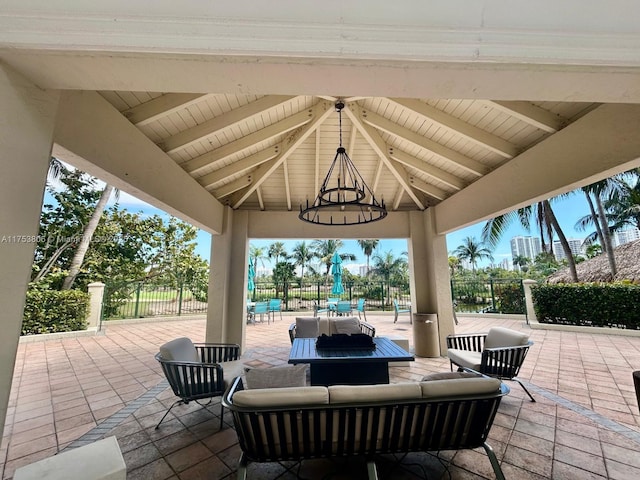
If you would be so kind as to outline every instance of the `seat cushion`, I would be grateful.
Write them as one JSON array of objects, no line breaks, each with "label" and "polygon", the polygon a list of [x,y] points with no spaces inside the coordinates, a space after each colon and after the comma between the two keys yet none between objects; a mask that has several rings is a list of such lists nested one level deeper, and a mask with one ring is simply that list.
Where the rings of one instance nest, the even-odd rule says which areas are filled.
[{"label": "seat cushion", "polygon": [[240,407],[255,407],[259,408],[278,407],[283,406],[292,407],[308,405],[321,405],[329,403],[328,388],[323,386],[310,386],[306,387],[268,388],[257,390],[244,390],[238,391],[233,395],[232,400],[234,404]]},{"label": "seat cushion", "polygon": [[484,344],[484,348],[495,348],[517,346],[525,345],[528,343],[529,335],[528,334],[501,327],[492,327],[488,333]]},{"label": "seat cushion", "polygon": [[317,338],[319,335],[319,331],[320,317],[296,317],[296,338]]},{"label": "seat cushion", "polygon": [[335,385],[329,386],[329,399],[331,404],[356,403],[396,401],[416,399],[421,398],[421,389],[419,384],[414,382],[408,383],[387,384],[367,385]]},{"label": "seat cushion", "polygon": [[479,378],[464,378],[424,381],[420,383],[423,398],[429,398],[452,397],[464,395],[481,395],[495,392],[500,389],[501,381],[494,378],[477,377]]},{"label": "seat cushion", "polygon": [[481,378],[481,375],[475,373],[469,372],[459,372],[441,372],[429,374],[423,377],[421,381],[426,381],[443,380],[465,378]]},{"label": "seat cushion", "polygon": [[458,349],[448,349],[447,354],[448,358],[455,364],[462,367],[466,367],[470,368],[474,370],[479,370],[481,365],[482,357],[481,352],[477,352]]},{"label": "seat cushion", "polygon": [[302,387],[306,386],[306,379],[307,365],[301,363],[300,365],[284,366],[268,368],[245,368],[245,377],[246,381],[245,386],[248,389],[283,388],[286,387]]},{"label": "seat cushion", "polygon": [[188,337],[180,337],[164,344],[159,348],[160,354],[164,360],[183,362],[202,362],[193,343]]},{"label": "seat cushion", "polygon": [[361,334],[362,332],[359,321],[356,317],[351,317],[347,318],[342,318],[333,320],[335,327],[336,333],[341,334]]}]

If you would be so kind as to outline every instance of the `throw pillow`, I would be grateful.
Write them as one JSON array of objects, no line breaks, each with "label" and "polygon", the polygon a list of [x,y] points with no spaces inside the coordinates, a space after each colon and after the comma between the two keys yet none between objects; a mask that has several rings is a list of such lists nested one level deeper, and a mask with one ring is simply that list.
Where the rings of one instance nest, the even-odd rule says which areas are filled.
[{"label": "throw pillow", "polygon": [[161,356],[164,360],[183,362],[202,362],[195,347],[191,340],[186,337],[180,337],[162,345],[159,349]]},{"label": "throw pillow", "polygon": [[501,327],[492,327],[488,333],[484,344],[484,348],[496,348],[518,346],[527,344],[529,338],[528,334]]},{"label": "throw pillow", "polygon": [[278,388],[287,387],[302,387],[306,386],[306,377],[307,365],[301,363],[300,365],[286,366],[267,368],[249,368],[245,369],[245,378],[246,382],[245,387],[249,389]]},{"label": "throw pillow", "polygon": [[319,335],[319,327],[320,317],[296,317],[296,338],[317,338]]},{"label": "throw pillow", "polygon": [[362,332],[358,318],[353,317],[351,318],[337,319],[333,320],[335,323],[335,329],[338,334],[361,334]]}]

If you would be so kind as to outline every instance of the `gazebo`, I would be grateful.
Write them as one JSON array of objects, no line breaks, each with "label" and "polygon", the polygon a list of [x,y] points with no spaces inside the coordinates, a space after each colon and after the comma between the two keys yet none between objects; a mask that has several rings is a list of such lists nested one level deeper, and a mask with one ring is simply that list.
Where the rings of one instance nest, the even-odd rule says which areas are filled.
[{"label": "gazebo", "polygon": [[[453,327],[445,233],[640,165],[640,5],[622,0],[587,6],[582,1],[485,1],[315,2],[171,2],[166,0],[98,3],[86,0],[43,2],[4,1],[0,13],[0,166],[0,265],[0,327],[0,419],[5,417],[48,164],[51,154],[213,234],[206,340],[244,342],[248,246],[250,238],[408,238],[413,311],[438,314],[441,346]],[[342,143],[375,196],[385,200],[388,217],[377,222],[349,225],[314,225],[298,219],[299,208],[316,197],[338,144]],[[343,101],[343,141],[339,142],[336,104]]]}]

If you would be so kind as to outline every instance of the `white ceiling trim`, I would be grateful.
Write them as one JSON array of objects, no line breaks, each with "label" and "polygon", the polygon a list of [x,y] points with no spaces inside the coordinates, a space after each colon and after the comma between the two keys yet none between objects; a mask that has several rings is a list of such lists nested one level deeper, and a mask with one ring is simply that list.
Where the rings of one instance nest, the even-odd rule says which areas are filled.
[{"label": "white ceiling trim", "polygon": [[138,127],[147,125],[159,119],[195,104],[201,101],[209,95],[182,93],[168,93],[136,106],[123,111],[122,114],[131,122]]},{"label": "white ceiling trim", "polygon": [[559,130],[567,123],[565,119],[560,118],[560,117],[529,102],[521,101],[484,101],[487,105],[500,110],[548,133],[554,133]]}]

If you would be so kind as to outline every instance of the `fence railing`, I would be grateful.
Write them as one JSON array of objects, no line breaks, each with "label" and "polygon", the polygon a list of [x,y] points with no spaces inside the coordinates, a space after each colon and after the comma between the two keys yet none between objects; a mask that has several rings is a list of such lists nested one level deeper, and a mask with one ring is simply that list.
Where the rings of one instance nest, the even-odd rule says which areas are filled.
[{"label": "fence railing", "polygon": [[521,279],[451,279],[452,297],[456,306],[456,312],[526,314],[526,308],[523,283]]}]

